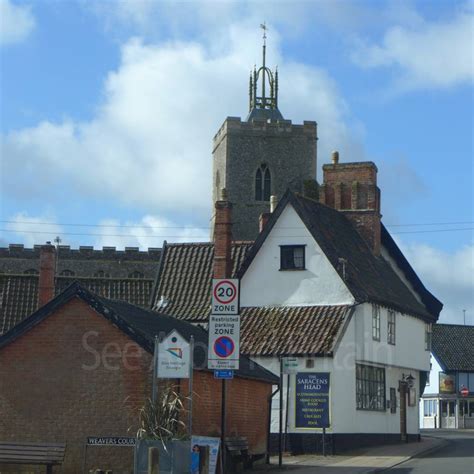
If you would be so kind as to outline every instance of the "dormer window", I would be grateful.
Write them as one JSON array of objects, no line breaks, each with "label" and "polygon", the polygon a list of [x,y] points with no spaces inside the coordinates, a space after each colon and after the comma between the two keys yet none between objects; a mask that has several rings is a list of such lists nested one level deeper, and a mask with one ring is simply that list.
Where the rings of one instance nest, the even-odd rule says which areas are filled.
[{"label": "dormer window", "polygon": [[256,174],[255,183],[255,199],[258,201],[269,201],[271,192],[271,176],[270,171],[266,164],[262,164],[257,170]]},{"label": "dormer window", "polygon": [[280,245],[280,270],[305,270],[305,245]]}]

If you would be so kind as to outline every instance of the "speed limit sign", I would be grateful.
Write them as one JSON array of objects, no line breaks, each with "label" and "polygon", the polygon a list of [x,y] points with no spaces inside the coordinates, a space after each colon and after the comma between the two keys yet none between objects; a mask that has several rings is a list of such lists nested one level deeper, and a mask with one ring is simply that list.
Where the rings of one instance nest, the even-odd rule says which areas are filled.
[{"label": "speed limit sign", "polygon": [[212,300],[212,314],[233,314],[231,315],[239,314],[239,279],[213,279]]}]

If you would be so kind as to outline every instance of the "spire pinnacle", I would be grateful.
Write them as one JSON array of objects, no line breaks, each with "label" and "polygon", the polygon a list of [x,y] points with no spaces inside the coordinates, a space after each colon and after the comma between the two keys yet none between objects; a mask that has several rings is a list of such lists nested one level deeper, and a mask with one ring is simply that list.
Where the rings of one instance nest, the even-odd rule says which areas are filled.
[{"label": "spire pinnacle", "polygon": [[[249,115],[247,120],[257,117],[272,119],[283,119],[283,118],[277,107],[278,101],[278,72],[273,73],[266,65],[266,41],[268,28],[265,22],[259,25],[263,31],[262,62],[262,66],[257,69],[254,67],[253,76],[251,73],[249,91],[250,95],[249,100]],[[258,84],[260,85],[261,94],[257,96]],[[268,84],[270,95],[267,97],[266,90]]]}]

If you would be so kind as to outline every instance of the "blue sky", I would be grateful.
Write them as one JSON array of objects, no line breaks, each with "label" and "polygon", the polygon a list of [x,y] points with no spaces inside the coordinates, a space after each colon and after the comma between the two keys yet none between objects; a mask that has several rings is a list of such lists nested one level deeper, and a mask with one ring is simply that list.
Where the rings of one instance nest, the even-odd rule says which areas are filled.
[{"label": "blue sky", "polygon": [[[64,245],[160,247],[163,241],[207,239],[211,204],[211,139],[227,115],[246,117],[248,70],[261,59],[261,21],[268,24],[268,64],[280,67],[280,111],[295,123],[316,119],[319,133],[318,178],[333,149],[339,149],[342,161],[374,160],[379,168],[383,220],[429,288],[447,304],[442,318],[459,323],[464,308],[474,324],[474,243],[473,145],[474,3],[466,1],[317,1],[165,2],[133,0],[115,1],[28,1],[0,0],[1,114],[2,165],[0,246],[18,242],[30,246],[60,236]],[[88,224],[81,227],[64,224]]]}]

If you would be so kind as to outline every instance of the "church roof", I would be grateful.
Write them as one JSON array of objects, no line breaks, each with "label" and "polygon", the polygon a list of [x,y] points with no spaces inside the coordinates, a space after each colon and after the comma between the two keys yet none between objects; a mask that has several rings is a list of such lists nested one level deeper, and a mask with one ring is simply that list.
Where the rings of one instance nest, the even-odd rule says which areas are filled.
[{"label": "church roof", "polygon": [[433,324],[432,341],[432,352],[443,370],[448,371],[474,371],[474,326],[466,326],[451,324]]}]

